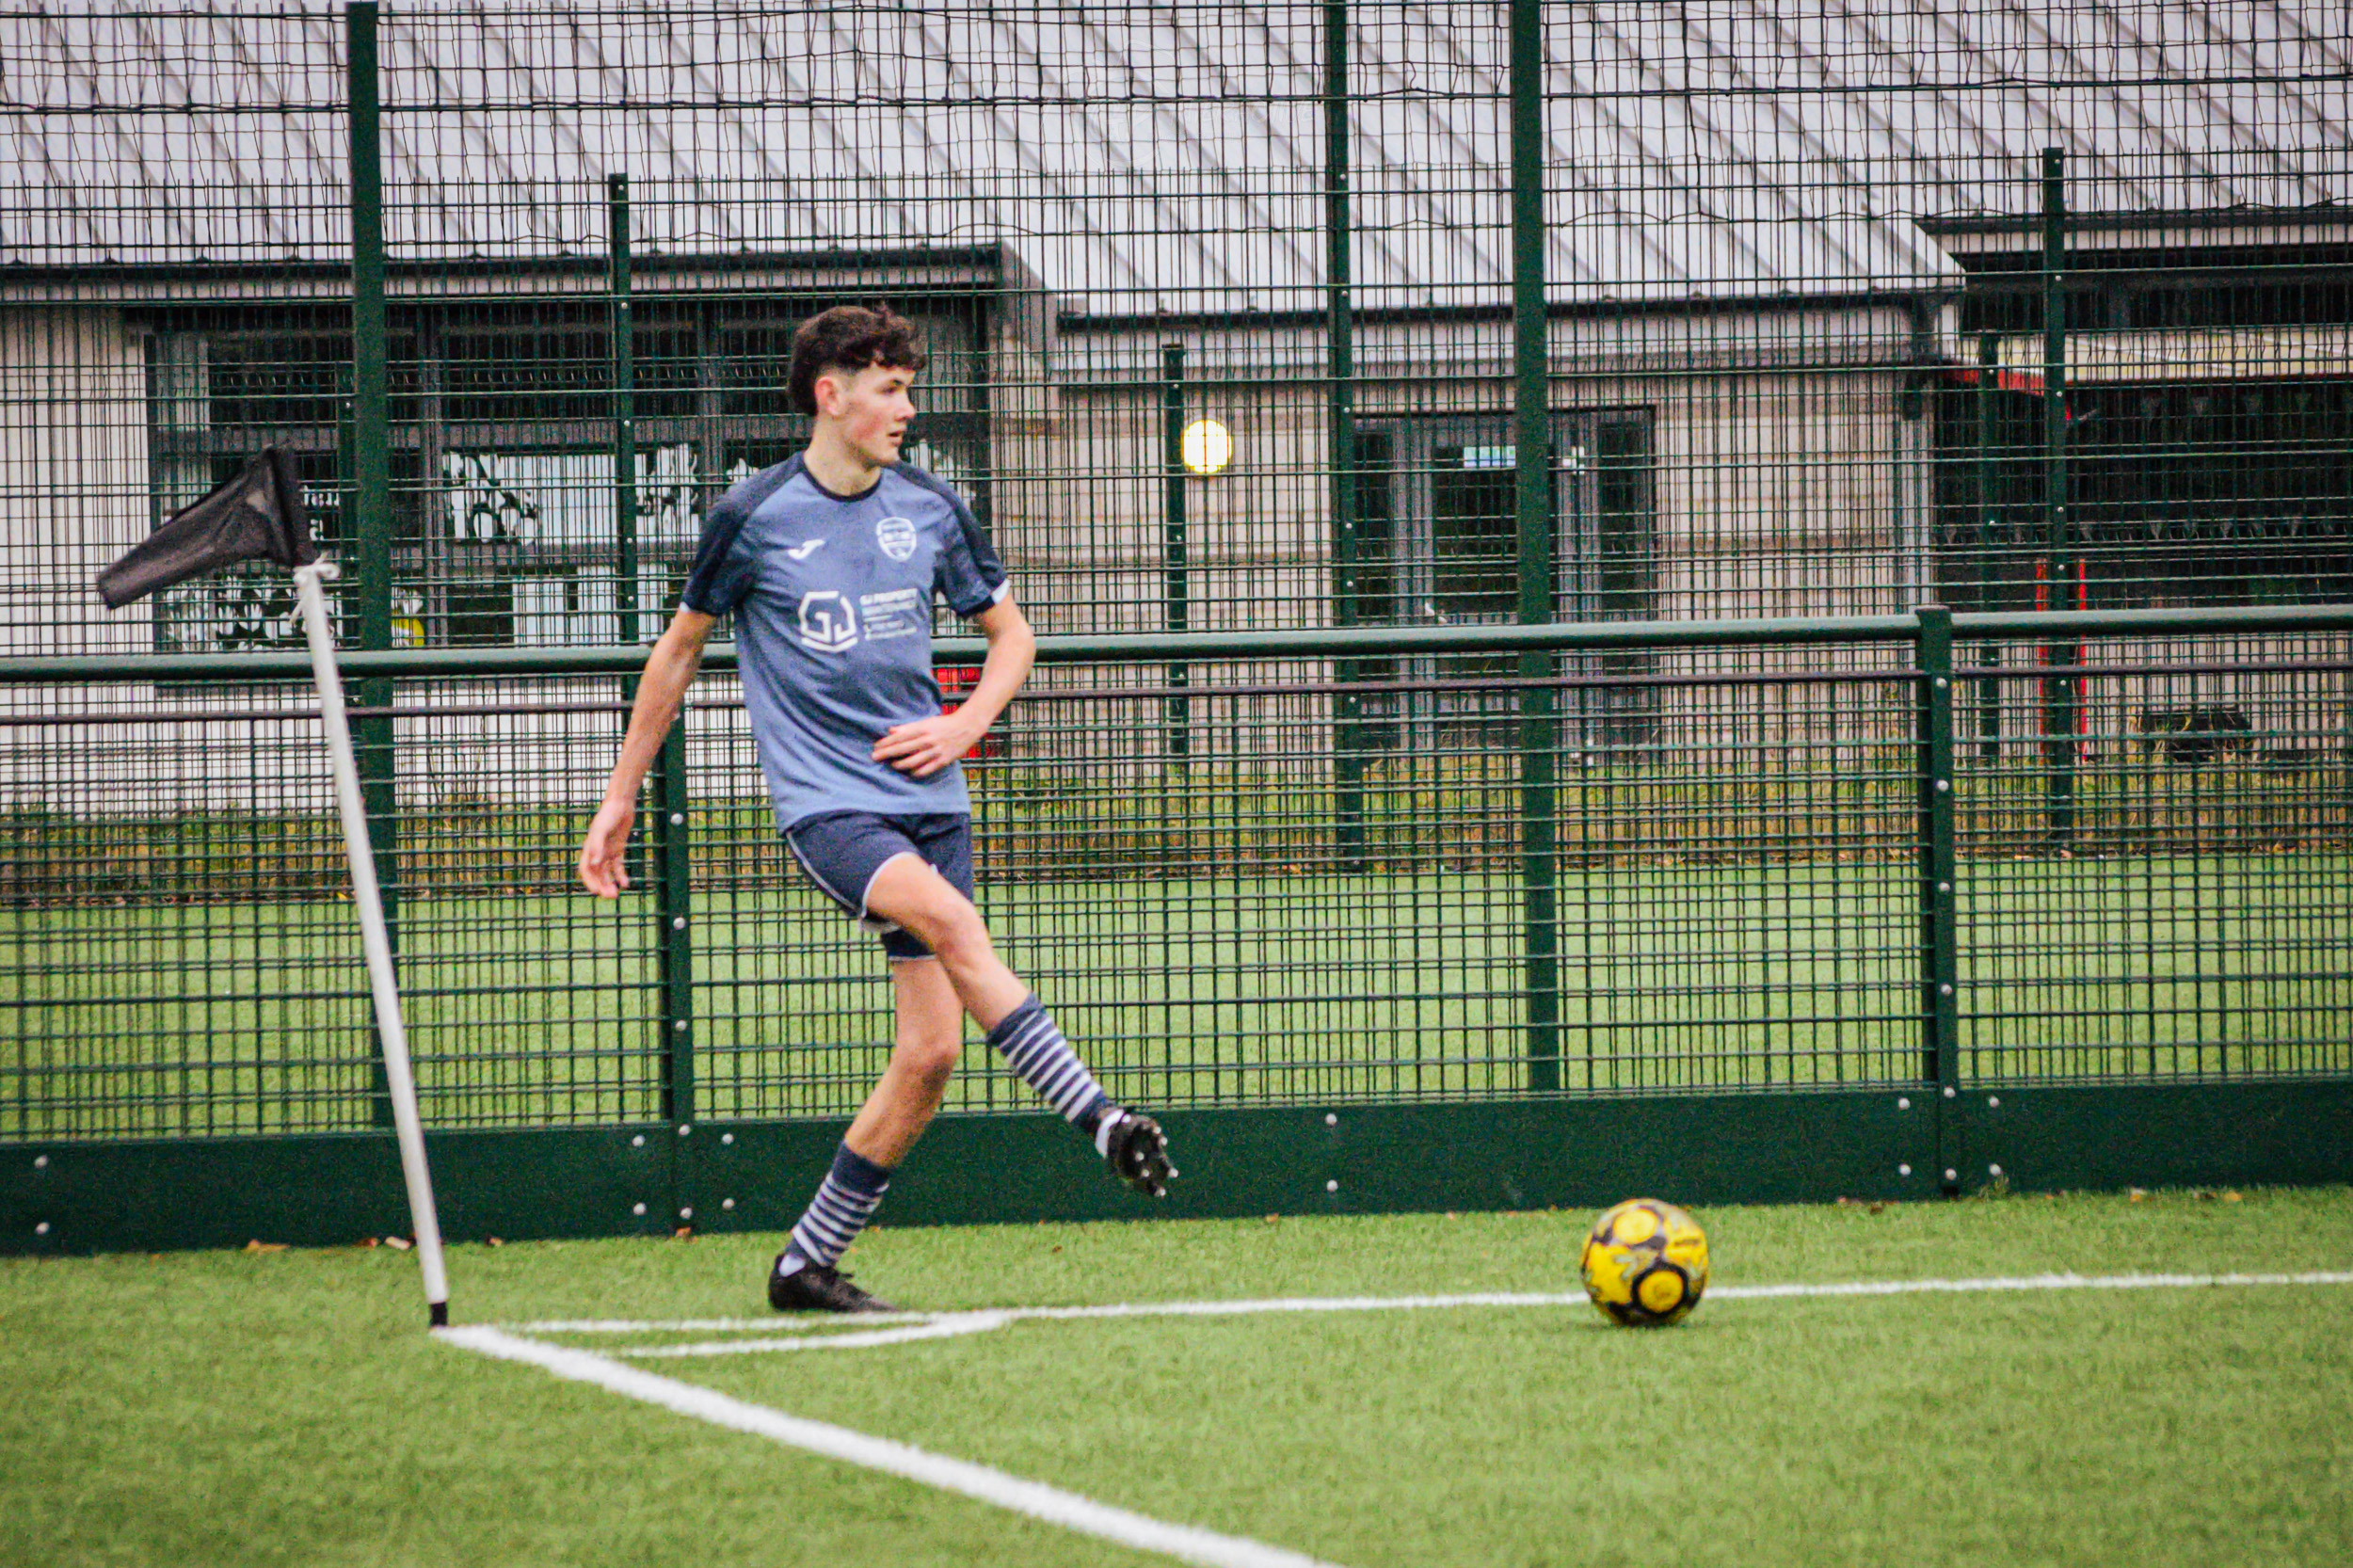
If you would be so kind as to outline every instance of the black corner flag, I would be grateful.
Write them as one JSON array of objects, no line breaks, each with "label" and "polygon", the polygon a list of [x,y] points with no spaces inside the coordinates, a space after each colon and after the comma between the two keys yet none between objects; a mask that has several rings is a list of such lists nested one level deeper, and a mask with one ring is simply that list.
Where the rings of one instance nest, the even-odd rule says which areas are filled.
[{"label": "black corner flag", "polygon": [[117,609],[152,592],[244,560],[267,559],[291,568],[316,561],[299,486],[288,456],[277,447],[265,448],[240,474],[179,512],[108,568],[97,580],[98,591],[109,609]]}]

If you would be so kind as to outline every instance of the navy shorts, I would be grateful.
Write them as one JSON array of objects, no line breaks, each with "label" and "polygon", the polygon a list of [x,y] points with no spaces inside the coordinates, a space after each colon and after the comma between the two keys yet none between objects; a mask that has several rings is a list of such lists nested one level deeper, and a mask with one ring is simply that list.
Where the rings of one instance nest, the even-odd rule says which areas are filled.
[{"label": "navy shorts", "polygon": [[975,894],[969,815],[959,813],[892,815],[853,810],[819,814],[795,823],[785,831],[788,845],[804,872],[856,921],[881,935],[884,950],[892,959],[920,959],[934,956],[927,945],[896,924],[869,914],[865,898],[875,874],[891,859],[909,854],[923,859],[968,900]]}]

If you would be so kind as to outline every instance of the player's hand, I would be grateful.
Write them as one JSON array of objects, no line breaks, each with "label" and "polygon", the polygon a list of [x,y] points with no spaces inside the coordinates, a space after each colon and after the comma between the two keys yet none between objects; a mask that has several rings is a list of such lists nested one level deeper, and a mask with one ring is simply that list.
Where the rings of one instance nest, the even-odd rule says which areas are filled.
[{"label": "player's hand", "polygon": [[980,739],[981,730],[961,716],[960,711],[892,727],[873,746],[873,759],[918,778],[929,777],[964,757]]},{"label": "player's hand", "polygon": [[633,801],[607,802],[598,812],[586,835],[580,856],[579,874],[584,886],[600,898],[612,899],[630,885],[622,857],[634,818]]}]

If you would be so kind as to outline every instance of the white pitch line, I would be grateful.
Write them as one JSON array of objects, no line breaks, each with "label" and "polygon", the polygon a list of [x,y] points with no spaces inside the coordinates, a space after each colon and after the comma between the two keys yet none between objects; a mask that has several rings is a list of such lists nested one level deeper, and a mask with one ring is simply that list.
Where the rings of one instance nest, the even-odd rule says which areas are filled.
[{"label": "white pitch line", "polygon": [[676,1358],[882,1346],[985,1332],[1005,1326],[1011,1316],[993,1311],[939,1315],[928,1320],[869,1331],[783,1338],[764,1337],[626,1348],[613,1353],[636,1358]]},{"label": "white pitch line", "polygon": [[[1164,1317],[1212,1317],[1279,1313],[1317,1313],[1471,1307],[1533,1307],[1585,1305],[1588,1298],[1581,1292],[1493,1293],[1385,1297],[1322,1297],[1187,1301],[1074,1306],[991,1308],[961,1313],[876,1315],[882,1321],[952,1325],[944,1333],[971,1333],[1018,1320],[1063,1320]],[[2353,1270],[2268,1273],[2087,1275],[2067,1273],[1971,1278],[1720,1287],[1707,1290],[1705,1300],[1764,1300],[2020,1291],[2353,1285]],[[802,1331],[833,1325],[840,1320],[734,1318],[675,1320],[542,1320],[520,1325],[518,1332],[568,1335]],[[834,1344],[897,1342],[875,1336],[847,1334],[793,1341],[788,1348]]]},{"label": "white pitch line", "polygon": [[537,1342],[486,1326],[434,1330],[440,1339],[489,1357],[536,1365],[562,1379],[588,1384],[640,1401],[816,1454],[957,1494],[1081,1533],[1209,1568],[1335,1568],[1327,1562],[1261,1543],[1164,1522],[993,1469],[837,1426],[795,1416],[617,1363],[595,1352]]},{"label": "white pitch line", "polygon": [[[1540,1306],[1586,1304],[1587,1296],[1579,1293],[1501,1293],[1395,1297],[1287,1298],[1163,1302],[1078,1306],[989,1308],[977,1310],[1005,1320],[1058,1320],[1157,1316],[1224,1316],[1259,1313],[1358,1311],[1404,1308],[1472,1306]],[[747,1331],[825,1326],[840,1320],[818,1319],[800,1323],[776,1318],[736,1318],[666,1321],[622,1320],[542,1320],[514,1325],[516,1332],[530,1334],[611,1334]],[[901,1313],[889,1317],[928,1321],[968,1314]]]},{"label": "white pitch line", "polygon": [[2353,1271],[2265,1273],[2084,1275],[2066,1273],[1969,1279],[1874,1282],[1800,1286],[1751,1286],[1708,1292],[1708,1298],[1743,1299],[1779,1299],[1792,1297],[1841,1297],[1963,1292],[2353,1285]]}]

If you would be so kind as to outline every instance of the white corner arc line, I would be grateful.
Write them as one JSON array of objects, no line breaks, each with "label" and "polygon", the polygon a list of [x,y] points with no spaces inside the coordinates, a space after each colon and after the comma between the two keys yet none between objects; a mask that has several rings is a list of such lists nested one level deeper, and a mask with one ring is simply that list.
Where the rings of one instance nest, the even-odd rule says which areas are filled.
[{"label": "white corner arc line", "polygon": [[[1077,1306],[986,1308],[969,1312],[894,1314],[877,1323],[877,1336],[887,1323],[958,1324],[952,1332],[971,1333],[1018,1320],[1066,1320],[1155,1317],[1208,1317],[1282,1313],[1318,1313],[1467,1307],[1585,1306],[1588,1297],[1579,1292],[1493,1293],[1385,1297],[1317,1297],[1156,1302]],[[2084,1289],[2185,1288],[2353,1285],[2353,1271],[2312,1271],[2297,1272],[2084,1274],[2060,1272],[2035,1275],[1718,1287],[1707,1290],[1705,1300],[1765,1300]],[[670,1320],[553,1320],[523,1323],[516,1331],[528,1334],[599,1335],[670,1333],[789,1332],[824,1326],[823,1319],[804,1325],[789,1319],[723,1318]],[[895,1343],[861,1335],[841,1335],[805,1341],[811,1344]]]},{"label": "white corner arc line", "polygon": [[537,1342],[487,1326],[434,1330],[437,1337],[486,1356],[536,1366],[560,1378],[582,1383],[723,1427],[959,1495],[1072,1530],[1209,1568],[1336,1568],[1333,1564],[1255,1541],[1167,1523],[984,1466],[823,1422],[798,1417],[621,1364],[599,1353]]},{"label": "white corner arc line", "polygon": [[635,1358],[679,1358],[815,1350],[833,1350],[890,1345],[985,1332],[1003,1327],[1013,1320],[1010,1313],[987,1311],[941,1315],[932,1320],[879,1329],[823,1336],[801,1335],[793,1337],[758,1337],[624,1348],[611,1353]]}]

